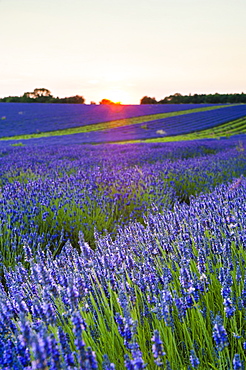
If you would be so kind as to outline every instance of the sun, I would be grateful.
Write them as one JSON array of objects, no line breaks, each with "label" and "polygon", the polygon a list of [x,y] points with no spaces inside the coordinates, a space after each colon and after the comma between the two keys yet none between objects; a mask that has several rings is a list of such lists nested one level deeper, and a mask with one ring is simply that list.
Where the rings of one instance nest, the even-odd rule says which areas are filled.
[{"label": "sun", "polygon": [[127,92],[121,89],[117,88],[110,88],[112,89],[105,90],[103,93],[103,97],[110,100],[115,103],[126,104],[127,100],[129,100],[129,96]]}]

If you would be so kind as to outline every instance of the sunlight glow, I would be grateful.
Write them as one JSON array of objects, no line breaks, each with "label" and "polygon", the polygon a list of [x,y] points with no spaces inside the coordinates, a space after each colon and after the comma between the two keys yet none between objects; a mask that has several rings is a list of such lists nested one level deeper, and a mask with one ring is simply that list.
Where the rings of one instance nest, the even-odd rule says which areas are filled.
[{"label": "sunlight glow", "polygon": [[102,94],[103,98],[109,99],[110,100],[115,103],[117,103],[126,104],[127,101],[129,101],[129,94],[125,91],[117,88],[113,88],[103,91]]}]

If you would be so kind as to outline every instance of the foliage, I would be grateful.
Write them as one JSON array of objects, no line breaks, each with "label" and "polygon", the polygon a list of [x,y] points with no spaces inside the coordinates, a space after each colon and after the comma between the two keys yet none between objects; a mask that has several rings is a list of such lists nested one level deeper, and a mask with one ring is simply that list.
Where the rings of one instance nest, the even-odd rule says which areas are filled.
[{"label": "foliage", "polygon": [[140,104],[157,104],[157,102],[155,98],[152,98],[145,96],[140,100]]},{"label": "foliage", "polygon": [[156,101],[155,98],[150,98],[146,96],[140,100],[140,104],[202,104],[231,104],[246,103],[246,94],[242,92],[241,94],[237,93],[231,94],[221,94],[217,93],[213,94],[195,94],[183,95],[179,93],[174,94],[166,97],[160,100],[161,101]]},{"label": "foliage", "polygon": [[43,88],[35,88],[33,92],[26,92],[21,96],[20,97],[16,96],[11,96],[0,99],[0,102],[4,102],[11,103],[9,102],[30,103],[53,103],[74,104],[84,104],[85,100],[83,97],[78,95],[70,97],[60,98],[54,98],[49,89]]}]

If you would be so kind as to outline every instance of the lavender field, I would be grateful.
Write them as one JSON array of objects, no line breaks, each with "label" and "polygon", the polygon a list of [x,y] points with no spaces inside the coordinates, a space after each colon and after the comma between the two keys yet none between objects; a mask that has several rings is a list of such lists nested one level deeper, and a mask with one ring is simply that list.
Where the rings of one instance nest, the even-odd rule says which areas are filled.
[{"label": "lavender field", "polygon": [[26,145],[24,146],[63,144],[85,144],[118,143],[156,141],[165,139],[170,140],[177,138],[181,135],[190,135],[208,130],[205,137],[214,137],[214,130],[221,128],[221,135],[246,133],[246,104],[220,106],[216,105],[197,105],[191,104],[171,105],[117,106],[85,106],[71,105],[67,108],[63,105],[41,104],[29,104],[0,103],[0,110],[0,141],[2,148],[11,145]]},{"label": "lavender field", "polygon": [[0,137],[29,134],[65,129],[81,126],[92,125],[97,123],[129,118],[147,115],[152,115],[160,113],[167,113],[200,108],[212,107],[217,105],[207,104],[185,104],[177,105],[173,104],[167,105],[131,105],[127,106],[115,105],[104,105],[52,104],[47,104],[37,103],[33,104],[23,103],[0,103]]},{"label": "lavender field", "polygon": [[[24,146],[11,146],[15,141],[0,141],[0,369],[83,370],[97,369],[110,370],[165,369],[169,370],[212,369],[228,370],[245,369],[246,357],[246,277],[245,273],[246,253],[246,186],[245,135],[218,140],[199,140],[164,143],[113,144],[89,145],[88,141],[98,142],[99,132],[89,132],[92,141],[79,140],[79,134],[25,140]],[[245,105],[240,108],[228,107],[209,111],[204,118],[202,112],[166,118],[170,130],[169,135],[176,134],[175,122],[189,132],[200,127],[206,129],[216,124],[215,110],[218,124],[245,116]],[[99,123],[98,119],[88,115],[86,124]],[[125,137],[124,128],[113,128],[118,132]],[[149,114],[145,106],[138,116]],[[161,129],[155,121],[153,132]],[[7,122],[7,114],[0,124]],[[114,119],[119,119],[120,111]],[[133,128],[140,129],[137,123]]]}]

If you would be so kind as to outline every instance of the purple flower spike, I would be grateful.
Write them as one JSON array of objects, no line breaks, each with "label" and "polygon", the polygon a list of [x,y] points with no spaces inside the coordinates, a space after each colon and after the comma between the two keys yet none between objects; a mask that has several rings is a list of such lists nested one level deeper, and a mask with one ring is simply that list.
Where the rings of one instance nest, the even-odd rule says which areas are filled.
[{"label": "purple flower spike", "polygon": [[103,357],[102,369],[105,370],[115,370],[115,365],[112,363],[110,361],[107,355],[105,354]]},{"label": "purple flower spike", "polygon": [[197,368],[199,366],[200,362],[197,356],[196,355],[194,350],[191,350],[190,353],[191,353],[190,357],[190,361],[192,368]]},{"label": "purple flower spike", "polygon": [[236,370],[242,370],[244,369],[242,361],[240,360],[240,356],[239,354],[235,354],[233,360],[233,369]]},{"label": "purple flower spike", "polygon": [[213,330],[213,338],[217,346],[218,351],[221,351],[229,344],[226,331],[224,327],[220,322],[220,317],[217,316],[215,322],[215,324]]},{"label": "purple flower spike", "polygon": [[158,330],[156,330],[154,331],[154,335],[152,338],[153,346],[152,344],[152,349],[153,355],[155,359],[155,362],[157,366],[162,366],[163,364],[161,361],[160,357],[165,355],[165,353],[163,349],[163,345],[161,340],[160,337]]},{"label": "purple flower spike", "polygon": [[232,317],[236,310],[236,308],[234,307],[230,298],[225,298],[223,302],[224,306],[225,314],[226,312],[226,317],[230,318],[231,317]]}]

